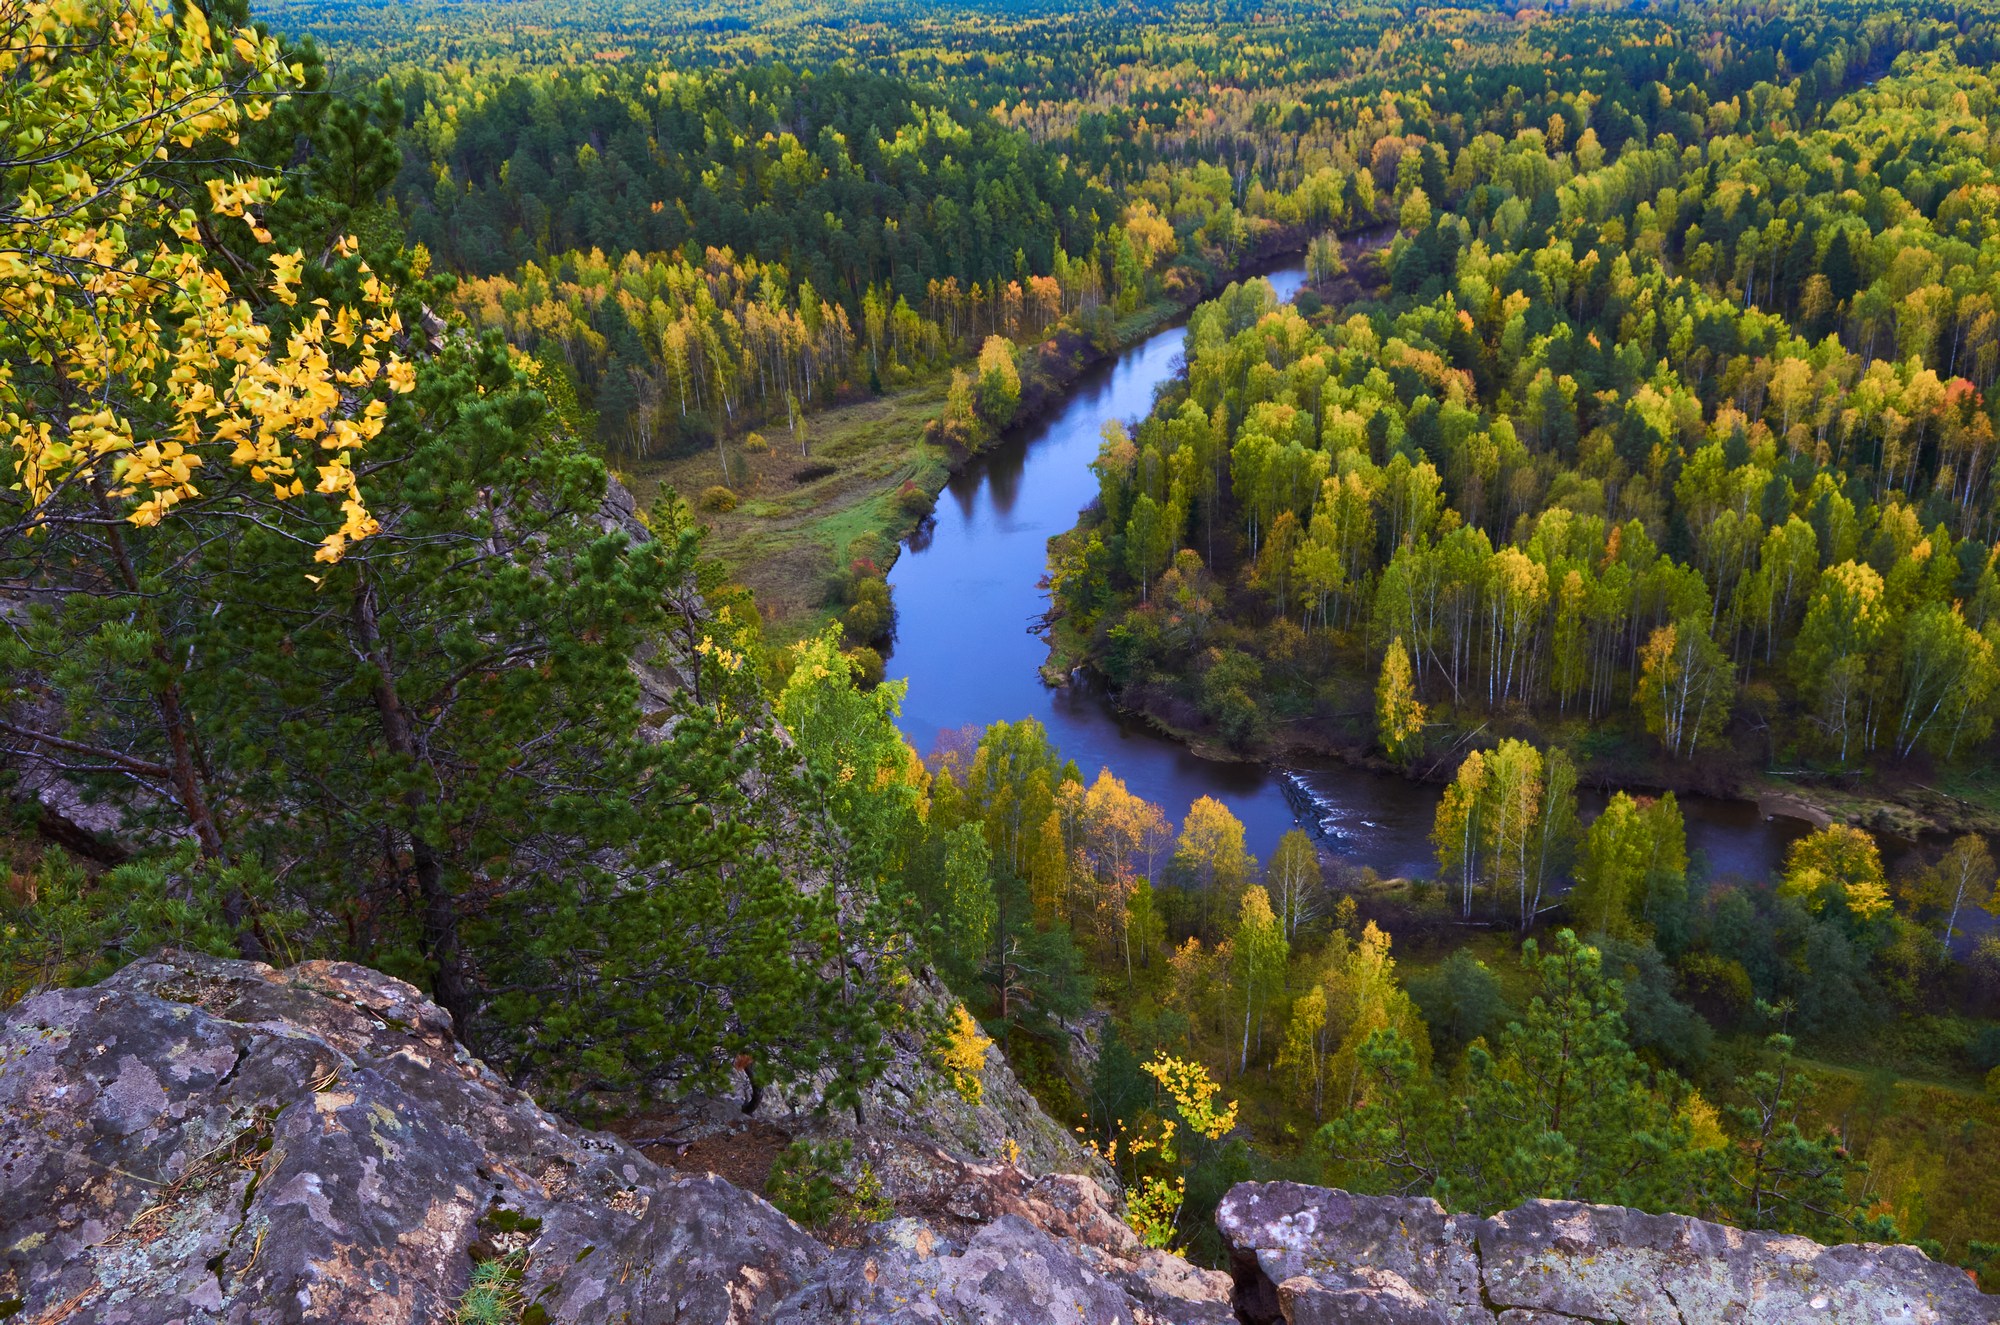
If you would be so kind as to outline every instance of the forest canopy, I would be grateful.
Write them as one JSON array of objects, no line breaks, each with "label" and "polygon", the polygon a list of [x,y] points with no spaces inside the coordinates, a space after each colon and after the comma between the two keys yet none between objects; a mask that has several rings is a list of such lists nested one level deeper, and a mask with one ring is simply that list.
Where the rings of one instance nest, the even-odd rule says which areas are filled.
[{"label": "forest canopy", "polygon": [[[1216,1261],[1208,1215],[1233,1181],[1285,1175],[1489,1212],[1534,1197],[1620,1202],[1835,1240],[1907,1238],[1995,1283],[2000,1192],[2000,796],[1988,776],[2000,707],[2000,94],[1996,16],[1980,4],[1330,6],[1319,3],[459,2],[83,0],[24,9],[0,46],[0,219],[0,784],[17,810],[0,840],[0,1003],[90,979],[167,944],[269,960],[358,959],[422,985],[473,1051],[553,1105],[590,1117],[738,1087],[856,1112],[899,1046],[976,1104],[989,1049],[1118,1171],[1137,1236]],[[883,660],[899,626],[889,569],[923,535],[949,474],[1061,401],[1092,367],[1184,320],[1180,360],[1138,417],[1105,428],[1089,507],[1048,545],[1050,676],[1102,680],[1114,704],[1211,753],[1425,781],[1437,789],[1424,867],[1387,879],[1302,821],[1266,844],[1216,795],[1165,808],[1018,712],[916,747]],[[1767,871],[1715,869],[1689,832],[1700,795],[1806,815]],[[858,1209],[870,1174],[824,1175]],[[1299,267],[1289,301],[1257,272]]]}]

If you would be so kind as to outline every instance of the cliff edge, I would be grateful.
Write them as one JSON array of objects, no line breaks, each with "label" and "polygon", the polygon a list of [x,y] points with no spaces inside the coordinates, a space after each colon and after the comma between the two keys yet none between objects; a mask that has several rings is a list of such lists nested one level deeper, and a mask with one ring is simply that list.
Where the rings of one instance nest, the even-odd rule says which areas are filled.
[{"label": "cliff edge", "polygon": [[460,1321],[476,1265],[499,1260],[513,1268],[506,1318],[527,1325],[818,1325],[822,1322],[1157,1325],[1554,1322],[2000,1322],[2000,1302],[1910,1247],[1833,1247],[1612,1208],[1537,1203],[1486,1220],[1447,1215],[1432,1202],[1360,1197],[1286,1183],[1239,1185],[1219,1215],[1235,1256],[1232,1277],[1139,1245],[1098,1181],[955,1153],[922,1134],[871,1127],[867,1148],[897,1170],[886,1187],[896,1213],[841,1247],[817,1239],[763,1200],[713,1175],[668,1170],[615,1137],[578,1128],[545,1112],[452,1040],[444,1014],[409,985],[354,964],[313,962],[286,969],[168,952],[87,989],[48,991],[10,1008],[0,1029],[0,1317],[42,1325]]}]

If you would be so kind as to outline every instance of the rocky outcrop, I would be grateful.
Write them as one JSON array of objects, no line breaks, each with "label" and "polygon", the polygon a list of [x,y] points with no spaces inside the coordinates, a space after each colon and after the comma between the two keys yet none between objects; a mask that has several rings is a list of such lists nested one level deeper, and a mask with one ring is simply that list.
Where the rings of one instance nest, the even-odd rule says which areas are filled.
[{"label": "rocky outcrop", "polygon": [[1913,1246],[1824,1245],[1799,1237],[1747,1232],[1691,1218],[1568,1202],[1536,1201],[1488,1218],[1448,1214],[1430,1199],[1365,1197],[1290,1183],[1245,1183],[1231,1190],[1218,1212],[1218,1224],[1231,1249],[1242,1317],[1256,1325],[1283,1320],[1288,1325],[1562,1325],[1571,1321],[1656,1325],[1986,1325],[2000,1321],[2000,1298],[1982,1295],[1963,1272],[1932,1261]]},{"label": "rocky outcrop", "polygon": [[[1010,1322],[1053,1319],[1161,1325],[1221,1325],[1231,1319],[1228,1278],[1139,1246],[1100,1187],[1086,1177],[1033,1175],[1009,1163],[964,1158],[909,1137],[915,1179],[903,1185],[904,1217],[870,1228],[859,1247],[828,1247],[762,1200],[715,1177],[668,1171],[618,1139],[550,1117],[452,1040],[445,1015],[408,985],[356,965],[313,962],[282,971],[258,964],[172,954],[136,964],[95,988],[46,992],[11,1008],[0,1034],[0,1314],[41,1325],[243,1322],[450,1322],[477,1261],[504,1257],[519,1268],[524,1322],[738,1325],[771,1321]],[[880,1131],[868,1139],[886,1166],[899,1149]]]},{"label": "rocky outcrop", "polygon": [[1831,1246],[1614,1208],[1540,1202],[1488,1219],[1447,1215],[1434,1201],[1365,1197],[1284,1183],[1239,1185],[1218,1218],[1234,1254],[1234,1278],[1141,1246],[1095,1180],[969,1155],[877,1120],[855,1129],[856,1157],[876,1170],[896,1214],[833,1246],[721,1177],[666,1170],[623,1141],[552,1118],[452,1040],[445,1015],[408,985],[356,965],[314,962],[289,969],[170,953],[132,966],[96,988],[45,992],[12,1008],[0,1028],[0,1317],[41,1325],[237,1325],[454,1322],[475,1264],[496,1259],[514,1268],[521,1325],[945,1325],[1224,1325],[1237,1320],[1317,1325],[1556,1325],[1560,1322],[1995,1325],[2000,1301],[1979,1296],[1965,1276],[1905,1247]]},{"label": "rocky outcrop", "polygon": [[[937,1070],[925,1026],[943,1019],[957,1000],[935,975],[918,971],[901,995],[912,1013],[888,1032],[887,1061],[881,1076],[865,1090],[861,1115],[819,1110],[819,1081],[771,1089],[757,1113],[796,1135],[847,1137],[860,1149],[920,1140],[916,1154],[939,1150],[976,1158],[1002,1158],[1034,1173],[1083,1172],[1109,1188],[1117,1184],[1112,1169],[1048,1114],[1016,1077],[996,1044],[987,1046],[978,1092],[961,1093]],[[733,1100],[721,1113],[726,1117],[740,1111]]]}]

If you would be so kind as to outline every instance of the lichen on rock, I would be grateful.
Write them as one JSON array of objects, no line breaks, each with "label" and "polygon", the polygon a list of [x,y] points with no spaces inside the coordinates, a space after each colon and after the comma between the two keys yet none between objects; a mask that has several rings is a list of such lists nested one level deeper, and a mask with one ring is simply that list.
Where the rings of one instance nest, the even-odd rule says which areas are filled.
[{"label": "lichen on rock", "polygon": [[[1144,1253],[1116,1217],[1113,1199],[1090,1178],[1038,1176],[1009,1164],[955,1155],[921,1138],[870,1128],[871,1154],[912,1156],[906,1199],[933,1201],[936,1211],[880,1227],[860,1250],[831,1249],[763,1200],[716,1177],[665,1170],[619,1139],[550,1116],[453,1041],[445,1014],[405,983],[352,964],[311,962],[288,969],[172,953],[132,965],[94,988],[45,992],[10,1009],[0,1033],[0,1296],[22,1320],[113,1325],[226,1322],[434,1322],[452,1319],[477,1259],[520,1258],[519,1298],[536,1319],[580,1325],[729,1325],[817,1319],[813,1303],[862,1302],[871,1283],[950,1287],[946,1314],[888,1315],[878,1302],[863,1318],[1000,1322],[1036,1319],[1042,1302],[1093,1304],[1118,1320],[1204,1325],[1230,1320],[1228,1278]],[[1023,1267],[1009,1283],[985,1283],[996,1263]]]},{"label": "lichen on rock", "polygon": [[1223,1200],[1216,1220],[1231,1251],[1241,1317],[1255,1325],[1283,1320],[1288,1325],[1553,1325],[1557,1321],[1623,1325],[1989,1325],[2000,1320],[2000,1298],[1982,1295],[1963,1272],[1932,1261],[1913,1246],[1823,1245],[1802,1237],[1744,1231],[1684,1216],[1559,1201],[1534,1201],[1488,1218],[1449,1214],[1429,1198],[1368,1197],[1281,1181],[1239,1184]]}]

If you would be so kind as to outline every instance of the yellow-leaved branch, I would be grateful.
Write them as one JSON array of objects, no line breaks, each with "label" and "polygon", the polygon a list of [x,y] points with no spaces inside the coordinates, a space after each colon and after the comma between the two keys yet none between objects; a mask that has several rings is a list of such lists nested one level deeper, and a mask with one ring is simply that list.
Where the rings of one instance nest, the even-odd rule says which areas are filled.
[{"label": "yellow-leaved branch", "polygon": [[[339,503],[339,516],[318,529],[317,560],[337,562],[351,543],[378,531],[356,480],[355,461],[384,426],[386,392],[411,391],[415,372],[396,347],[403,331],[388,288],[364,268],[360,297],[338,308],[321,299],[278,340],[218,267],[218,245],[162,163],[200,142],[234,142],[243,122],[262,118],[302,71],[282,63],[275,39],[243,28],[221,46],[200,9],[167,12],[144,0],[55,0],[16,6],[0,56],[0,73],[14,96],[6,117],[0,218],[0,442],[10,450],[16,534],[45,525],[53,502],[79,488],[135,525],[155,525],[178,505],[205,496],[203,471],[239,470],[281,503],[312,492]],[[232,177],[208,182],[209,224],[238,224],[260,246],[272,241],[256,211],[279,196],[273,179]],[[277,305],[296,306],[304,254],[278,252],[260,286]],[[354,243],[344,239],[333,251],[351,257]]]}]

